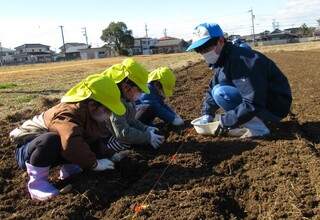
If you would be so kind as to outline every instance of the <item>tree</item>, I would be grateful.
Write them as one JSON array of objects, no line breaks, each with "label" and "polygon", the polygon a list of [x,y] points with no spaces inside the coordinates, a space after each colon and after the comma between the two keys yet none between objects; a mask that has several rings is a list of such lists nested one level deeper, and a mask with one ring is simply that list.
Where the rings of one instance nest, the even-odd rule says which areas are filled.
[{"label": "tree", "polygon": [[128,55],[128,49],[133,47],[134,45],[134,38],[132,35],[132,30],[128,30],[126,25],[124,22],[120,22],[114,23],[116,22],[111,22],[107,28],[102,31],[102,36],[99,38],[103,41],[109,43],[114,43],[115,45],[115,49],[119,54],[120,55]]},{"label": "tree", "polygon": [[308,26],[306,26],[308,25],[304,23],[300,26],[300,30],[303,36],[307,36],[308,35],[310,31]]}]

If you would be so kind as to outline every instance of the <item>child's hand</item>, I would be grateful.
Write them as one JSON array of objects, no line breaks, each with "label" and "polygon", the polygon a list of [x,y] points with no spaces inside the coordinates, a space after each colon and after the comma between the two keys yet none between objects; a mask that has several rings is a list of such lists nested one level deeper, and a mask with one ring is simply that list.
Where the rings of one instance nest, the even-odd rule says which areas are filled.
[{"label": "child's hand", "polygon": [[153,132],[158,131],[160,130],[156,127],[150,126],[148,126],[146,131],[151,132],[155,133]]},{"label": "child's hand", "polygon": [[157,149],[162,144],[164,140],[164,136],[156,134],[156,133],[150,131],[151,138],[150,143],[151,144],[153,148]]}]

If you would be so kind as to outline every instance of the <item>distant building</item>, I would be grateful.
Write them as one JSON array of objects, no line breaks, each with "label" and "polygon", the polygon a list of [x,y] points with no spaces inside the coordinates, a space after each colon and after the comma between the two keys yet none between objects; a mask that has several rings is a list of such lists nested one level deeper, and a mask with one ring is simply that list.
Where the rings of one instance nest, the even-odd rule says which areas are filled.
[{"label": "distant building", "polygon": [[80,58],[83,59],[94,59],[110,57],[114,57],[118,55],[118,54],[113,51],[113,46],[107,45],[105,45],[99,48],[93,48],[79,49],[80,54]]},{"label": "distant building", "polygon": [[188,46],[190,44],[182,39],[175,38],[173,37],[166,36],[158,39],[154,38],[135,38],[134,44],[133,48],[129,50],[129,55],[140,55],[166,53],[172,53],[185,52],[185,51]]},{"label": "distant building", "polygon": [[169,37],[164,37],[166,38],[159,38],[162,40],[159,40],[158,44],[158,48],[157,53],[174,53],[185,52],[187,48],[189,45],[190,44],[182,39],[181,39]]},{"label": "distant building", "polygon": [[155,49],[157,49],[158,44],[158,40],[155,38],[135,38],[134,41],[134,47],[131,49],[129,49],[129,55],[132,55],[153,54],[155,53]]},{"label": "distant building", "polygon": [[167,36],[163,36],[165,37],[158,38],[158,41],[173,40],[178,40],[178,38]]},{"label": "distant building", "polygon": [[313,33],[313,36],[317,37],[315,36],[320,36],[320,18],[318,21],[317,19],[318,27],[316,27]]},{"label": "distant building", "polygon": [[[88,45],[84,43],[66,43],[66,44],[60,47],[60,53],[63,58],[64,56],[66,60],[80,59],[80,49],[87,49],[88,47]],[[67,51],[64,51],[65,50]]]},{"label": "distant building", "polygon": [[48,62],[53,60],[53,56],[54,52],[50,50],[50,46],[41,44],[24,44],[22,45],[14,48],[15,50],[15,55],[13,55],[14,62],[21,63],[19,62],[26,63],[44,62]]},{"label": "distant building", "polygon": [[15,51],[15,50],[2,47],[0,47],[0,67],[2,64],[6,64],[14,62],[14,58],[13,58]]},{"label": "distant building", "polygon": [[274,31],[270,32],[268,36],[267,37],[268,40],[272,40],[289,39],[296,38],[296,35],[291,33],[291,31],[290,30],[284,31],[279,30],[281,29],[275,29]]}]

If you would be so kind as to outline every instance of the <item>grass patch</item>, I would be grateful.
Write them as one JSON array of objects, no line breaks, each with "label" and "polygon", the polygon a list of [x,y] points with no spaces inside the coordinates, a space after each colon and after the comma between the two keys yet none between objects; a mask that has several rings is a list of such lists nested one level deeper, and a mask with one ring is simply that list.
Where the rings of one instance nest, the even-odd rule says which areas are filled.
[{"label": "grass patch", "polygon": [[12,83],[8,84],[0,85],[0,89],[6,89],[11,88],[17,86],[16,84]]},{"label": "grass patch", "polygon": [[18,101],[19,104],[24,103],[30,102],[32,100],[38,97],[38,95],[36,94],[32,94],[34,95],[30,95],[23,98],[19,100]]}]

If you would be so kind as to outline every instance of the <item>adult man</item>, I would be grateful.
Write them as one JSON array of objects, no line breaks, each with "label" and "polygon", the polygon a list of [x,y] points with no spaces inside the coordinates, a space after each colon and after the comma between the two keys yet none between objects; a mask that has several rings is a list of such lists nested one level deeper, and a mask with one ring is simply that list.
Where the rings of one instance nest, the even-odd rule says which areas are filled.
[{"label": "adult man", "polygon": [[220,119],[220,125],[215,133],[218,134],[225,133],[229,130],[241,126],[248,130],[240,138],[268,135],[270,132],[262,120],[273,121],[279,121],[288,115],[292,101],[292,99],[290,87],[287,78],[275,64],[275,63],[264,55],[256,51],[234,46],[224,38],[223,32],[219,25],[215,23],[204,23],[197,26],[194,30],[192,43],[187,49],[187,51],[194,49],[198,53],[200,53],[207,63],[212,65],[216,68],[214,77],[211,82],[208,90],[206,94],[206,98],[202,112],[202,123],[207,123],[212,121],[215,115],[216,110],[222,108],[225,112]]}]

